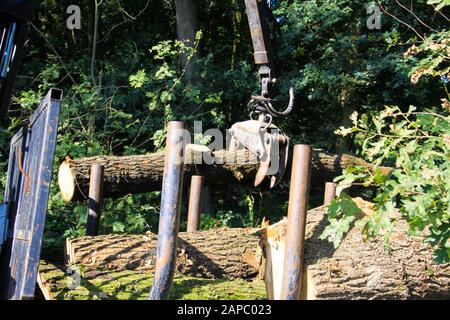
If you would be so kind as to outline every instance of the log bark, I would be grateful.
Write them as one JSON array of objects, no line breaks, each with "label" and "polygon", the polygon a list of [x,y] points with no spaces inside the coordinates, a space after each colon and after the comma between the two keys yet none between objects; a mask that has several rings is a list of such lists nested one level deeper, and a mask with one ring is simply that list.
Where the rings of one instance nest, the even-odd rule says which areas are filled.
[{"label": "log bark", "polygon": [[[258,245],[259,241],[257,236],[249,233],[247,229],[211,229],[213,230],[190,233],[180,233],[179,237],[177,262],[176,271],[182,274],[200,278],[219,279],[219,278],[242,279],[252,278],[258,275],[262,256],[262,252]],[[138,271],[147,270],[153,273],[156,262],[156,246],[157,236],[148,232],[147,236],[137,235],[113,235],[67,239],[66,244],[66,258],[68,264],[82,264],[90,269],[101,270],[134,270]]]},{"label": "log bark", "polygon": [[[87,268],[79,269],[68,269],[62,265],[42,259],[39,264],[38,284],[46,300],[148,300],[148,296],[154,280],[154,274],[146,271],[127,270],[123,271],[106,270],[102,271],[91,270]],[[267,296],[263,279],[250,281],[242,279],[206,279],[176,274],[173,283],[170,296],[170,300],[265,300]]]},{"label": "log bark", "polygon": [[[412,237],[407,235],[408,226],[397,211],[391,214],[399,219],[393,230],[388,251],[384,248],[382,236],[368,241],[364,241],[360,227],[353,227],[336,250],[331,243],[319,238],[328,222],[322,206],[308,212],[304,259],[306,268],[303,276],[302,299],[314,300],[321,299],[450,299],[450,264],[433,264],[433,248],[423,242],[423,236]],[[283,252],[286,229],[286,220],[262,230],[261,235],[268,267],[265,274],[269,297],[277,296],[279,292],[280,274],[277,270],[281,270],[280,259],[272,259],[280,256],[276,251]],[[373,205],[357,197],[356,202],[365,214],[373,214]]]},{"label": "log bark", "polygon": [[[164,167],[164,153],[155,153],[147,155],[125,156],[100,156],[96,157],[64,160],[59,168],[58,177],[59,186],[63,199],[67,202],[87,199],[89,187],[89,176],[90,166],[95,162],[105,167],[104,178],[104,187],[103,194],[104,198],[116,198],[131,194],[143,193],[160,190],[161,186]],[[252,183],[258,168],[257,159],[247,151],[239,150],[233,153],[223,150],[215,152],[200,152],[188,150],[186,160],[185,170],[188,176],[195,174],[205,175],[205,183],[209,186],[234,183]],[[349,166],[358,165],[367,167],[373,170],[374,166],[359,158],[349,155],[330,154],[319,150],[313,150],[313,161],[312,184],[321,185],[341,174],[343,169]],[[198,160],[205,159],[206,156],[211,156],[215,164],[207,165]],[[289,165],[284,177],[289,177]],[[235,159],[234,164],[226,160]],[[381,168],[388,173],[389,168]]]}]

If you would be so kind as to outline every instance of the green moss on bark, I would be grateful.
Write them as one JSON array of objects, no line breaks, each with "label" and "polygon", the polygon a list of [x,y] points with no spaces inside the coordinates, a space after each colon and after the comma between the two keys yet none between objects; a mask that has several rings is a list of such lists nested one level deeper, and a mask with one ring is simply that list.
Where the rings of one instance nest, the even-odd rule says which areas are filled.
[{"label": "green moss on bark", "polygon": [[[71,268],[79,271],[80,286],[76,285],[77,274],[69,275],[67,271],[54,265],[41,261],[40,272],[46,289],[52,298],[58,300],[147,300],[153,280],[153,274],[148,272],[128,271],[115,272],[111,271],[91,271],[82,266],[75,266]],[[172,290],[171,299],[178,300],[261,300],[266,299],[266,292],[264,282],[260,280],[248,281],[239,279],[235,280],[220,279],[216,280],[195,278],[176,274]]]}]

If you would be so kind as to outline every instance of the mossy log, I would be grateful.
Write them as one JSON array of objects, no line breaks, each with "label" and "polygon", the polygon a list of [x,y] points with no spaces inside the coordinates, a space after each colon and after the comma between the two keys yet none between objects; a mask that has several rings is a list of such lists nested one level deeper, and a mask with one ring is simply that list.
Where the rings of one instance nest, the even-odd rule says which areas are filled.
[{"label": "mossy log", "polygon": [[[388,250],[384,247],[382,236],[365,242],[360,228],[354,226],[343,240],[339,247],[335,249],[332,244],[319,238],[327,224],[327,220],[324,211],[325,207],[320,207],[308,212],[304,260],[305,268],[303,278],[301,298],[310,300],[321,299],[450,299],[450,264],[433,264],[433,248],[423,242],[424,238],[420,236],[407,236],[408,225],[396,211],[391,214],[398,219],[391,236]],[[283,221],[258,231],[261,236],[266,258],[265,276],[269,298],[275,298],[279,297],[282,274],[282,269],[287,221]],[[356,202],[364,214],[373,214],[373,205],[357,197]]]},{"label": "mossy log", "polygon": [[[253,278],[258,275],[262,257],[262,252],[258,244],[259,239],[255,234],[249,234],[249,229],[214,229],[192,233],[179,233],[178,251],[176,271],[181,274],[202,278],[216,279],[220,278],[243,279]],[[157,236],[148,232],[146,236],[132,235],[113,235],[67,239],[66,244],[66,255],[68,264],[81,264],[97,270],[143,270],[154,271],[156,263],[156,248]]]},{"label": "mossy log", "polygon": [[[302,287],[302,299],[450,299],[450,264],[434,264],[433,259],[433,248],[423,242],[423,236],[410,236],[406,234],[408,226],[397,212],[391,213],[398,221],[393,230],[388,251],[384,246],[382,236],[365,242],[360,228],[354,226],[336,250],[331,243],[319,238],[328,223],[323,206],[308,211],[304,261],[305,265]],[[231,273],[235,277],[256,276],[265,278],[269,298],[277,298],[281,281],[284,256],[284,242],[286,230],[286,220],[268,227],[251,231],[260,241],[250,237],[248,230],[218,229],[196,233],[191,235],[182,233],[178,255],[177,269],[181,273],[198,277],[227,277]],[[144,241],[138,236],[116,236],[116,244],[112,244],[108,235],[104,237],[75,239],[71,241],[77,244],[73,253],[67,252],[72,259],[92,268],[116,270],[146,268],[150,270],[154,264],[155,236],[149,241]],[[372,204],[360,199],[355,199],[364,214],[373,214]],[[134,239],[132,244],[126,239]],[[212,265],[218,269],[209,269]],[[147,260],[152,262],[146,266]]]},{"label": "mossy log", "polygon": [[[38,284],[46,300],[148,300],[149,294],[153,281],[153,273],[146,271],[128,270],[120,271],[112,270],[100,272],[81,265],[71,266],[70,270],[64,266],[60,266],[41,260],[39,268]],[[250,281],[239,279],[232,280],[228,279],[204,279],[176,274],[172,288],[170,299],[177,300],[262,300],[267,298],[264,282],[257,279]]]},{"label": "mossy log", "polygon": [[[164,153],[155,153],[147,155],[125,156],[101,156],[88,158],[66,159],[60,165],[58,175],[58,183],[63,199],[68,202],[86,199],[88,195],[90,166],[95,162],[104,166],[104,180],[103,197],[108,198],[115,198],[130,194],[135,194],[161,190],[164,166]],[[201,174],[205,176],[206,184],[211,186],[238,182],[252,184],[258,168],[258,162],[255,156],[251,154],[246,150],[238,150],[234,152],[223,150],[215,152],[191,150],[187,150],[185,171],[188,176],[195,174]],[[335,177],[341,174],[344,168],[355,165],[364,166],[374,170],[374,166],[359,158],[349,155],[330,154],[319,150],[313,150],[313,176],[312,183],[322,185],[326,181],[330,181]],[[214,164],[208,165],[198,165],[207,157],[214,160]],[[285,177],[289,177],[289,168],[285,175]],[[386,172],[390,168],[380,168]],[[229,159],[234,159],[234,163],[230,163]]]}]

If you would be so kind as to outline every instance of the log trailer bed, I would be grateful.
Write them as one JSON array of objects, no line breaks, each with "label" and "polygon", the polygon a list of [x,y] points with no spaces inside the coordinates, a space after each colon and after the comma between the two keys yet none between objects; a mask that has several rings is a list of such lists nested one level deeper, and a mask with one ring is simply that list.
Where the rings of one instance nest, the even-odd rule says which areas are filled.
[{"label": "log trailer bed", "polygon": [[[350,231],[338,249],[334,249],[332,244],[319,238],[326,224],[325,205],[308,211],[305,248],[305,264],[301,299],[450,299],[450,264],[437,265],[432,263],[432,247],[423,243],[423,237],[411,237],[404,234],[407,225],[400,219],[393,232],[389,251],[384,249],[382,237],[370,242],[364,242],[360,231],[356,226]],[[265,228],[257,229],[214,229],[192,233],[180,233],[177,254],[176,274],[171,295],[172,299],[275,299],[279,293],[287,222],[284,220]],[[141,235],[108,235],[67,239],[65,251],[65,266],[58,266],[42,260],[39,271],[39,285],[47,299],[148,299],[149,290],[152,284],[155,266],[156,234]],[[372,214],[372,204],[357,197],[356,202],[364,214]],[[77,275],[73,270],[80,270],[80,286],[76,287]]]}]

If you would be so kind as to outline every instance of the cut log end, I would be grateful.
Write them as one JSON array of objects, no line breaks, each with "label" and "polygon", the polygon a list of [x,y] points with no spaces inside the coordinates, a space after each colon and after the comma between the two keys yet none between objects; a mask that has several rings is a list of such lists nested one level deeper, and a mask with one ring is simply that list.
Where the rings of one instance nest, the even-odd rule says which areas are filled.
[{"label": "cut log end", "polygon": [[67,202],[71,202],[73,198],[75,191],[75,178],[72,172],[70,163],[68,162],[64,162],[60,165],[58,173],[58,181],[59,189],[60,189],[63,200]]}]

